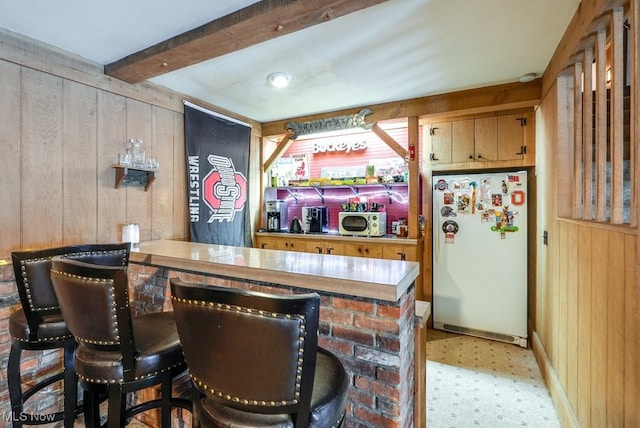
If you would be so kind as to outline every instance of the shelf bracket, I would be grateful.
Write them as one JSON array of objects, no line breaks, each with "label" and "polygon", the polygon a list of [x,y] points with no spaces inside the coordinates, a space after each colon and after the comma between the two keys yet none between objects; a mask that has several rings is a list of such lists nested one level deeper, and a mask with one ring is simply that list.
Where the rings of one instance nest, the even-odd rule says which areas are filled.
[{"label": "shelf bracket", "polygon": [[392,195],[391,186],[390,186],[386,184],[384,186],[387,193],[388,199],[389,200],[389,204],[392,204]]},{"label": "shelf bracket", "polygon": [[313,186],[315,187],[313,187],[316,192],[321,199],[322,204],[324,204],[324,189],[318,189],[320,188]]},{"label": "shelf bracket", "polygon": [[295,201],[296,205],[298,202],[298,197],[296,193],[292,192],[290,188],[288,187],[284,188]]}]

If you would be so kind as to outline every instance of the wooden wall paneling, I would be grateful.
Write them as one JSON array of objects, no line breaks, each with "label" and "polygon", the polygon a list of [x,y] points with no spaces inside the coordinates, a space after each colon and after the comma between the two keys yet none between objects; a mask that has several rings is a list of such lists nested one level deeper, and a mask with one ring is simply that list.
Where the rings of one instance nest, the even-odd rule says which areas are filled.
[{"label": "wooden wall paneling", "polygon": [[606,191],[607,147],[607,134],[609,113],[607,103],[606,78],[606,50],[607,34],[606,30],[601,30],[597,32],[596,43],[596,74],[595,79],[596,83],[595,122],[595,171],[596,185],[594,190],[595,198],[595,219],[602,222],[607,221],[606,214],[606,207],[610,198],[610,193]]},{"label": "wooden wall paneling", "polygon": [[578,235],[578,308],[578,357],[577,361],[578,371],[578,401],[574,405],[578,420],[581,426],[590,427],[591,391],[590,383],[591,373],[591,338],[592,332],[591,319],[591,295],[592,271],[590,267],[593,261],[591,248],[592,244],[591,229],[588,225],[579,226]]},{"label": "wooden wall paneling", "polygon": [[63,156],[62,170],[63,174],[63,245],[87,242],[95,242],[97,237],[97,94],[94,88],[68,81],[63,81],[63,138],[62,142]]},{"label": "wooden wall paneling", "polygon": [[174,138],[173,147],[173,164],[160,167],[167,169],[172,168],[174,204],[173,209],[173,222],[174,238],[187,240],[190,235],[190,226],[188,212],[187,187],[186,180],[186,146],[184,134],[184,114],[175,113],[173,117]]},{"label": "wooden wall paneling", "polygon": [[573,149],[574,132],[573,97],[573,80],[571,75],[564,75],[558,77],[557,84],[557,101],[559,106],[557,110],[557,121],[558,125],[555,149],[556,165],[558,165],[556,176],[557,183],[563,184],[556,186],[556,191],[557,215],[560,217],[571,218],[573,213],[572,201],[573,197],[572,193],[573,189],[572,183],[574,178],[573,170],[567,166],[572,165],[574,160]]},{"label": "wooden wall paneling", "polygon": [[578,226],[574,223],[567,223],[567,234],[566,245],[563,250],[567,253],[566,263],[564,267],[567,271],[567,284],[566,282],[567,294],[566,323],[567,324],[566,333],[563,337],[566,342],[566,353],[567,369],[566,382],[563,386],[566,392],[566,396],[571,403],[577,403],[578,391],[578,367],[576,363],[578,356],[581,351],[578,347],[578,306],[579,302],[578,295],[579,286],[578,243]]},{"label": "wooden wall paneling", "polygon": [[624,309],[625,340],[624,357],[624,427],[640,427],[640,406],[638,406],[638,397],[640,397],[640,366],[637,361],[640,354],[640,311],[640,288],[638,284],[638,280],[640,259],[638,255],[640,241],[636,235],[626,235],[625,240],[625,260],[629,261],[626,265],[625,273],[624,306],[619,309]]},{"label": "wooden wall paneling", "polygon": [[606,335],[607,345],[605,350],[606,354],[606,382],[606,420],[607,426],[616,427],[622,427],[624,414],[624,379],[625,329],[624,321],[625,317],[625,282],[627,278],[626,266],[633,265],[634,259],[629,260],[625,242],[625,235],[621,233],[609,232],[608,237],[608,246],[607,253],[608,273],[604,293],[606,297]]},{"label": "wooden wall paneling", "polygon": [[624,8],[618,7],[613,10],[611,26],[611,71],[612,75],[611,88],[611,116],[610,133],[611,155],[611,224],[623,224],[623,187],[624,127],[624,101],[623,97],[624,79],[624,42],[623,37],[624,27]]},{"label": "wooden wall paneling", "polygon": [[590,315],[591,355],[590,385],[591,395],[590,406],[591,410],[590,421],[590,426],[597,427],[607,427],[606,401],[607,381],[607,333],[608,329],[607,308],[608,295],[607,290],[607,282],[609,274],[609,231],[599,228],[591,228],[592,238],[592,251],[591,264],[583,268],[591,268],[591,310]]},{"label": "wooden wall paneling", "polygon": [[[145,192],[144,187],[138,186],[126,186],[125,189],[127,193],[127,212],[126,223],[138,223],[140,226],[140,241],[147,241],[151,239],[152,215],[152,198],[153,192]],[[153,153],[153,145],[151,127],[151,106],[132,99],[127,99],[127,138],[139,138],[143,140],[143,147],[145,151]]]},{"label": "wooden wall paneling", "polygon": [[10,251],[19,249],[21,230],[21,175],[21,138],[20,119],[21,115],[20,82],[21,74],[20,67],[5,61],[0,61],[0,114],[0,154],[0,186],[3,190],[0,194],[0,224],[2,224],[2,233],[0,233],[0,258],[10,258]]},{"label": "wooden wall paneling", "polygon": [[111,165],[118,162],[118,155],[127,148],[126,113],[126,98],[109,92],[99,91],[97,96],[98,102],[98,142],[97,175],[98,184],[97,189],[97,242],[120,242],[122,238],[122,227],[127,217],[127,191],[123,188],[115,189],[115,172]]},{"label": "wooden wall paneling", "polygon": [[558,227],[558,238],[559,246],[558,257],[554,263],[558,270],[557,279],[557,308],[556,337],[555,341],[557,350],[557,359],[556,370],[560,383],[566,388],[568,376],[567,343],[566,339],[568,327],[568,276],[569,272],[565,268],[568,264],[570,252],[568,242],[569,238],[568,233],[568,222],[559,222]]},{"label": "wooden wall paneling", "polygon": [[22,246],[28,248],[42,248],[60,244],[62,240],[63,211],[62,206],[62,170],[59,166],[63,164],[62,143],[62,79],[29,69],[23,67],[21,87],[21,131],[22,137],[21,186],[21,216]]},{"label": "wooden wall paneling", "polygon": [[173,224],[173,180],[174,146],[174,133],[173,112],[159,107],[151,107],[151,125],[152,131],[150,155],[154,157],[159,163],[161,169],[155,175],[155,180],[147,193],[152,193],[151,239],[170,239],[174,237]]},{"label": "wooden wall paneling", "polygon": [[[640,426],[640,406],[638,406],[638,397],[640,397],[640,366],[637,359],[640,354],[640,302],[640,237],[628,235],[625,241],[625,256],[634,262],[628,264],[626,270],[624,312],[625,310],[625,362],[624,369],[625,379],[624,400],[625,410],[624,421],[626,427]],[[631,94],[631,128],[632,172],[633,184],[631,194],[635,199],[636,204],[632,204],[632,215],[631,224],[637,226],[639,213],[637,204],[640,199],[640,154],[635,146],[640,142],[640,116],[637,106],[640,99],[640,85],[634,83]],[[637,27],[640,23],[640,0],[631,0],[630,21],[633,29],[629,42],[632,46],[631,65],[632,82],[640,82],[640,31],[637,31]]]},{"label": "wooden wall paneling", "polygon": [[[591,160],[593,159],[593,149],[591,144],[593,137],[592,117],[593,113],[593,96],[592,91],[587,88],[592,88],[592,69],[589,65],[583,68],[583,87],[588,89],[583,90],[583,103],[582,107],[583,115],[583,156],[584,164],[583,181],[584,185],[583,190],[584,191],[582,200],[584,201],[583,214],[583,219],[593,219],[593,210],[592,203],[593,189],[592,185],[593,169]],[[584,52],[584,64],[591,64],[593,61],[593,49],[586,49]]]}]

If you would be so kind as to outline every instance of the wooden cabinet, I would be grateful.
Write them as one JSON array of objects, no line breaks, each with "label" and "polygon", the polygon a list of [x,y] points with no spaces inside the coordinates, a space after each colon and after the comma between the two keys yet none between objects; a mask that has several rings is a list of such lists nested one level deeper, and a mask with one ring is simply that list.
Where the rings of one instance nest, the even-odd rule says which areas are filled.
[{"label": "wooden cabinet", "polygon": [[423,239],[371,238],[360,238],[337,236],[323,236],[307,234],[283,234],[260,232],[254,236],[254,247],[266,249],[282,250],[358,257],[377,258],[393,260],[412,261],[420,262],[421,270],[416,281],[416,299],[431,300],[431,292],[424,292],[422,276]]},{"label": "wooden cabinet", "polygon": [[523,159],[527,149],[527,131],[529,126],[528,122],[532,122],[533,114],[512,114],[497,117],[498,125],[498,160],[508,160]]},{"label": "wooden cabinet", "polygon": [[474,146],[474,120],[470,119],[471,120],[465,120],[455,121],[451,123],[451,163],[468,162],[473,160],[476,152]]},{"label": "wooden cabinet", "polygon": [[452,160],[452,153],[451,149],[452,145],[451,138],[451,130],[452,126],[451,122],[443,122],[441,123],[434,123],[430,125],[428,134],[430,139],[430,147],[429,158],[432,164],[449,164]]},{"label": "wooden cabinet", "polygon": [[278,237],[266,237],[262,236],[257,238],[254,246],[260,248],[264,249],[285,250],[289,251],[310,252],[308,248],[310,248],[309,242],[304,240],[289,237],[284,234]]},{"label": "wooden cabinet", "polygon": [[348,244],[344,244],[344,255],[351,256],[373,258],[383,258],[383,253],[381,245],[372,244],[350,243]]},{"label": "wooden cabinet", "polygon": [[396,245],[385,245],[383,248],[383,253],[382,258],[387,259],[407,260],[411,261],[416,260],[416,246]]},{"label": "wooden cabinet", "polygon": [[453,118],[445,120],[436,119],[432,122],[426,122],[424,136],[425,148],[429,155],[430,163],[436,170],[449,169],[459,169],[533,165],[534,157],[530,154],[533,152],[535,135],[533,110],[478,114]]}]

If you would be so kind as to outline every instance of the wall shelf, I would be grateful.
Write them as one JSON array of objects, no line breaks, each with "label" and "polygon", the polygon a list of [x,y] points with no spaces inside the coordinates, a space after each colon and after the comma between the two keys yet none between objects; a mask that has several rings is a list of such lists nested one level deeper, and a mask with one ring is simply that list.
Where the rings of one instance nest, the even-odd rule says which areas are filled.
[{"label": "wall shelf", "polygon": [[127,184],[143,186],[146,193],[155,179],[155,175],[156,169],[151,169],[127,166],[118,164],[113,164],[112,166],[115,170],[115,188],[118,189],[123,184]]},{"label": "wall shelf", "polygon": [[324,205],[324,195],[326,190],[343,189],[350,189],[355,197],[359,195],[361,188],[384,188],[386,191],[389,199],[389,203],[392,203],[392,187],[406,187],[409,185],[405,182],[395,182],[391,183],[367,184],[338,185],[298,186],[277,187],[276,190],[286,190],[293,199],[298,203],[298,196],[296,190],[314,190],[320,197]]}]

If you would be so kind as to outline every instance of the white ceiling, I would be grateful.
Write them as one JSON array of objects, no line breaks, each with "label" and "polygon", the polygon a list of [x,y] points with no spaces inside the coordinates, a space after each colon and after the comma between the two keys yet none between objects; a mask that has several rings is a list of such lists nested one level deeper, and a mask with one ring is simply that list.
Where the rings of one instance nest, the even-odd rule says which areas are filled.
[{"label": "white ceiling", "polygon": [[[251,119],[264,122],[354,107],[358,107],[516,81],[525,73],[543,73],[578,5],[581,0],[391,0],[289,35],[153,78],[152,82],[205,101]],[[134,0],[64,0],[0,0],[0,27],[36,39],[104,65],[254,3],[256,0]],[[284,71],[294,76],[289,87],[278,91],[267,84],[265,76],[274,71]]]}]

